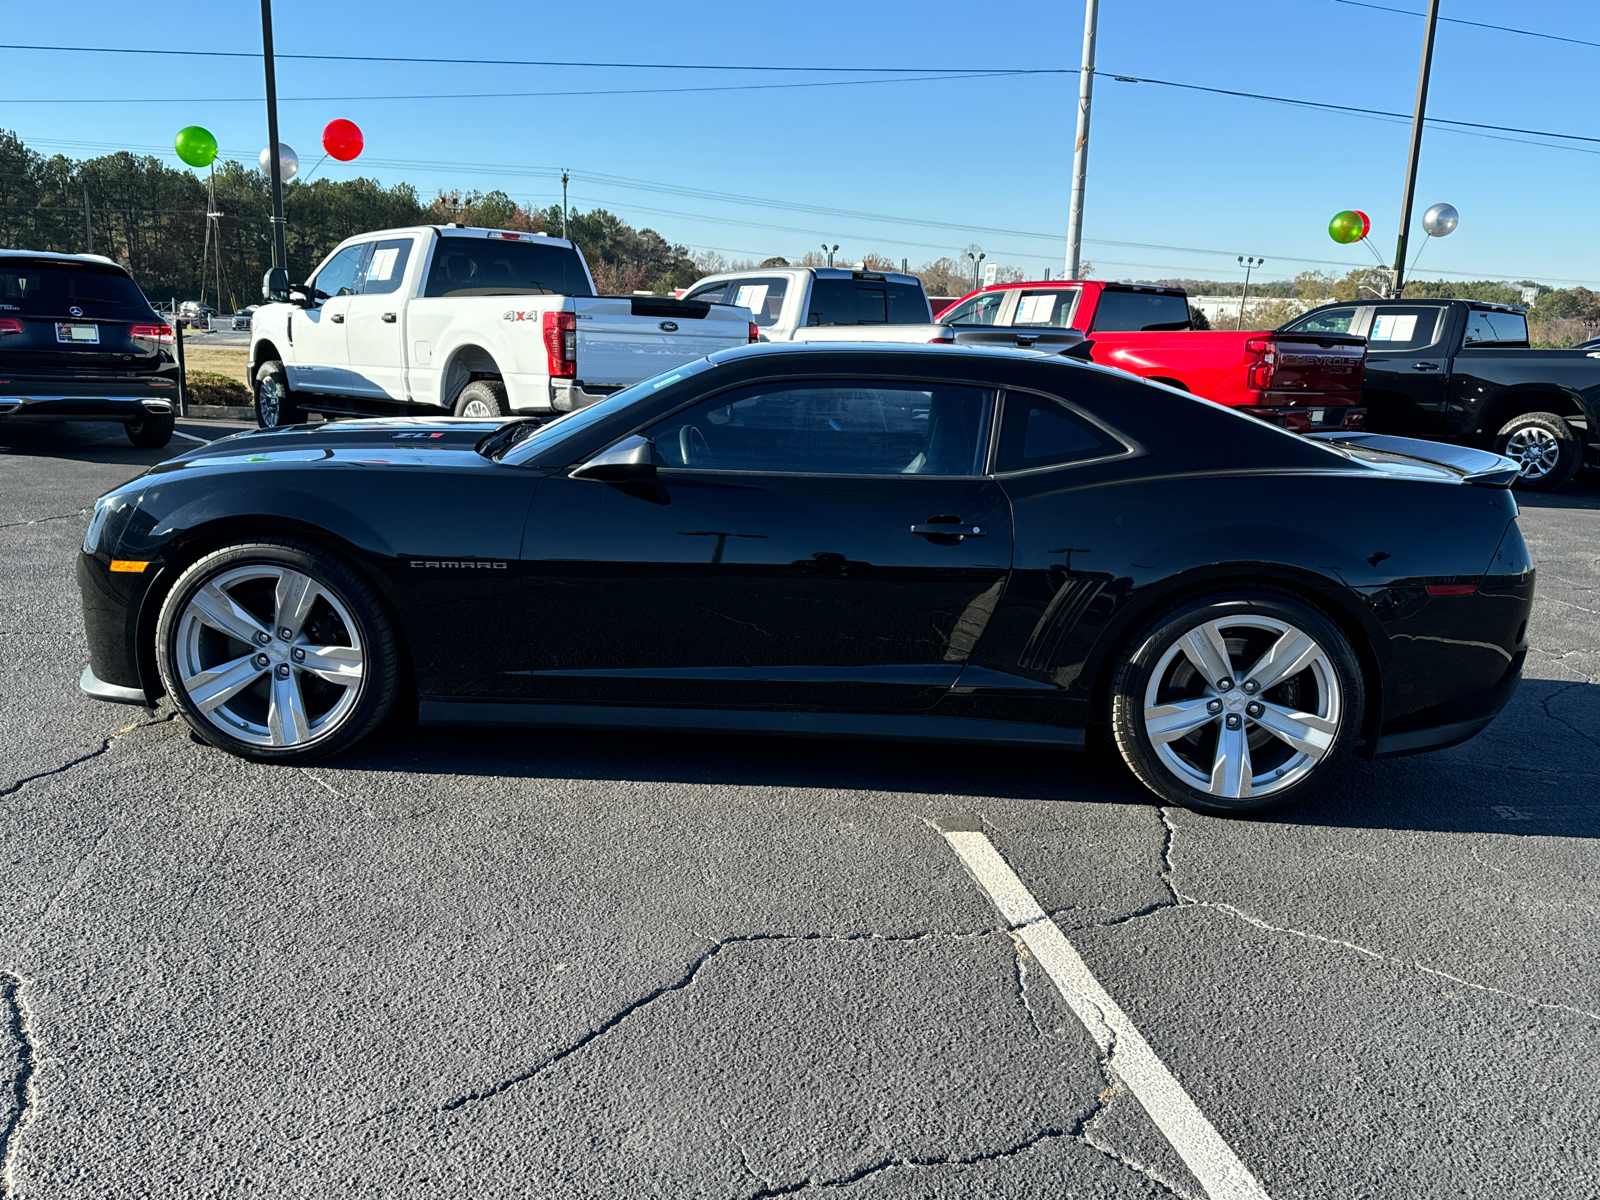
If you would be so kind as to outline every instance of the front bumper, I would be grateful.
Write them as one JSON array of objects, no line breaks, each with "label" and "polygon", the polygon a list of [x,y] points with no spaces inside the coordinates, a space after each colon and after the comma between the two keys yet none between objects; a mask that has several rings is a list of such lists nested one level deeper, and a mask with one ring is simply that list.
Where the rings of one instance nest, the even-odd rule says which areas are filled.
[{"label": "front bumper", "polygon": [[147,707],[153,707],[143,690],[105,682],[95,676],[91,665],[86,665],[80,674],[79,683],[80,690],[92,698],[113,703],[132,704]]}]

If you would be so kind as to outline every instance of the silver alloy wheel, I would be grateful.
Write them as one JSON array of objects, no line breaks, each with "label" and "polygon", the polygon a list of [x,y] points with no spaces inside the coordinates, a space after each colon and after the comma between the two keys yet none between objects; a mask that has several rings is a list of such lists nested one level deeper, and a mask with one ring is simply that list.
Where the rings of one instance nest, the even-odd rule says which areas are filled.
[{"label": "silver alloy wheel", "polygon": [[188,698],[208,721],[233,738],[262,747],[297,747],[331,734],[355,708],[364,678],[364,654],[356,624],[342,601],[310,576],[285,566],[262,563],[232,568],[206,581],[189,599],[179,619],[175,639],[174,670]]},{"label": "silver alloy wheel", "polygon": [[279,424],[280,408],[280,398],[278,390],[271,378],[263,373],[257,378],[257,402],[259,415],[264,427],[275,427]]},{"label": "silver alloy wheel", "polygon": [[1559,461],[1561,446],[1559,441],[1549,430],[1537,425],[1529,425],[1515,429],[1509,436],[1504,451],[1505,455],[1519,462],[1521,478],[1532,481],[1542,480],[1554,471]]},{"label": "silver alloy wheel", "polygon": [[467,401],[462,409],[461,416],[471,418],[491,418],[498,415],[486,402],[480,399],[475,398]]},{"label": "silver alloy wheel", "polygon": [[1282,620],[1259,614],[1205,621],[1184,634],[1159,660],[1146,688],[1143,711],[1144,728],[1162,764],[1186,785],[1219,798],[1238,799],[1269,796],[1304,779],[1328,754],[1337,740],[1343,713],[1342,687],[1328,652],[1306,632]]}]

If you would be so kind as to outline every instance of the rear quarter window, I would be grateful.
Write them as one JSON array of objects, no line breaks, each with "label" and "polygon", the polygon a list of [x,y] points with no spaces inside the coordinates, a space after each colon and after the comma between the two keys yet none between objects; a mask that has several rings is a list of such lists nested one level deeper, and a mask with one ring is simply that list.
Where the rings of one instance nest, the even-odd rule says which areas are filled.
[{"label": "rear quarter window", "polygon": [[925,294],[916,286],[885,280],[817,279],[813,281],[805,324],[813,326],[931,323],[931,313]]},{"label": "rear quarter window", "polygon": [[1186,330],[1192,327],[1186,297],[1171,295],[1107,290],[1101,294],[1093,322],[1095,332],[1149,331],[1171,331]]},{"label": "rear quarter window", "polygon": [[567,245],[444,235],[436,246],[424,294],[428,297],[522,295],[593,296],[593,292],[576,249]]},{"label": "rear quarter window", "polygon": [[1529,337],[1526,316],[1518,313],[1471,310],[1468,314],[1468,318],[1463,345],[1526,344]]}]

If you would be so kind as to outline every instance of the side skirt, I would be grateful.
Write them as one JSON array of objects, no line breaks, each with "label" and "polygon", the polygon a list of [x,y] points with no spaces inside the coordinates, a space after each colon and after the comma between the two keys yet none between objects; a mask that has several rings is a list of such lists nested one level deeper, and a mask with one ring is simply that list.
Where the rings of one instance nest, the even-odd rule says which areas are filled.
[{"label": "side skirt", "polygon": [[418,705],[419,723],[492,725],[563,729],[618,729],[639,732],[676,732],[695,731],[740,734],[963,743],[1082,750],[1086,739],[1083,729],[968,718],[895,714],[567,705],[526,702],[464,701],[423,698]]}]

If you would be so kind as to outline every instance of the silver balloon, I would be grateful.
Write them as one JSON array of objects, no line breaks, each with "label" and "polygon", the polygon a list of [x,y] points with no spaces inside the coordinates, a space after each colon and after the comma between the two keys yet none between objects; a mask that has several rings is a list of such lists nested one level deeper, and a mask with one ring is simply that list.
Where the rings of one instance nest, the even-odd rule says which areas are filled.
[{"label": "silver balloon", "polygon": [[1431,237],[1445,237],[1456,229],[1459,223],[1459,214],[1456,208],[1450,204],[1441,202],[1430,206],[1423,215],[1422,223],[1425,233]]},{"label": "silver balloon", "polygon": [[[289,145],[279,141],[279,152],[280,172],[283,183],[289,181],[298,171],[299,161],[296,153]],[[262,173],[270,176],[270,147],[260,151],[259,163]]]}]

